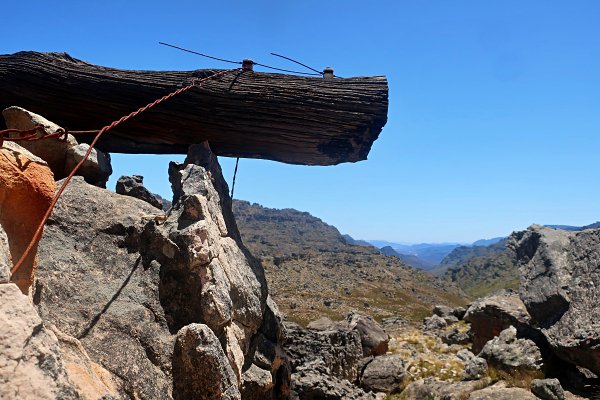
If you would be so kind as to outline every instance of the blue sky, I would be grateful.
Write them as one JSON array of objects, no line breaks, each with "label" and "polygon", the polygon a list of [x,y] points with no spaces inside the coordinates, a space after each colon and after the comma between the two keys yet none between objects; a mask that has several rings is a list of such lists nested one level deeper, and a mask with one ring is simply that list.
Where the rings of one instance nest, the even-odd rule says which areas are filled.
[{"label": "blue sky", "polygon": [[[160,40],[217,56],[235,59],[250,57],[257,61],[287,68],[294,66],[269,56],[270,51],[284,54],[319,68],[332,65],[341,76],[386,75],[390,86],[389,120],[366,161],[330,167],[304,167],[259,160],[241,159],[234,196],[275,208],[290,207],[309,212],[355,237],[405,242],[466,242],[510,233],[534,223],[585,225],[600,219],[600,162],[597,155],[600,147],[600,3],[593,1],[432,1],[350,1],[338,2],[231,1],[227,2],[196,2],[114,1],[10,2],[3,6],[3,22],[0,26],[0,54],[24,50],[63,51],[94,64],[133,69],[188,69],[221,67],[225,65],[158,45]],[[164,196],[171,195],[165,166],[176,156],[125,156],[114,154],[112,187],[120,174],[142,174],[148,187]],[[225,178],[231,182],[233,161],[222,157]]]}]

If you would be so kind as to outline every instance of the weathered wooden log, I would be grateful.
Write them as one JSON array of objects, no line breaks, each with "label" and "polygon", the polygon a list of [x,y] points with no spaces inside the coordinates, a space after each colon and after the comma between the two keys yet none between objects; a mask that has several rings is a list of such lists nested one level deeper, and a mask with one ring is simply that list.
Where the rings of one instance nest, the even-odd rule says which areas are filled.
[{"label": "weathered wooden log", "polygon": [[[217,155],[267,159],[296,164],[327,165],[364,160],[387,120],[388,88],[386,77],[360,77],[334,80],[278,74],[234,71],[187,91],[115,128],[105,135],[97,145],[103,151],[128,153],[186,153],[189,145],[207,140]],[[190,83],[193,78],[213,75],[217,70],[175,71],[144,71],[122,70],[93,65],[61,53],[20,52],[10,55],[0,55],[0,108],[19,106],[39,114],[71,130],[97,129],[178,88]],[[92,138],[84,136],[77,139],[88,143]]]}]

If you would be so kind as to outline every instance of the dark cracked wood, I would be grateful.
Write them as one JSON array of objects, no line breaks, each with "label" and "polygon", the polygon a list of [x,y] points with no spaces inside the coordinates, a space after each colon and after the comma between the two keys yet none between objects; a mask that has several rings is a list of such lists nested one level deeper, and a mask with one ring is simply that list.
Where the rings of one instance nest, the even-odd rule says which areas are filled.
[{"label": "dark cracked wood", "polygon": [[[97,145],[103,151],[127,153],[186,153],[189,145],[208,140],[216,155],[267,159],[296,164],[327,165],[364,160],[387,120],[388,98],[388,85],[385,77],[361,77],[331,80],[278,74],[233,71],[220,78],[188,91],[134,118],[106,134]],[[72,130],[98,129],[150,102],[190,82],[193,77],[210,76],[216,70],[177,71],[142,71],[122,70],[93,65],[61,53],[20,52],[10,55],[0,55],[0,108],[19,106],[39,114],[60,125]],[[92,137],[78,136],[79,141],[89,142]]]}]

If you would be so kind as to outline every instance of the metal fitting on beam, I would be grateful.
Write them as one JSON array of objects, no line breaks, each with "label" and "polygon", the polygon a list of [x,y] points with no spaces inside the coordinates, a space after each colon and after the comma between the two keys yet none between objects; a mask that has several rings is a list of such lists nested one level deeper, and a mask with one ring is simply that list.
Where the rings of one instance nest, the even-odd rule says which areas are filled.
[{"label": "metal fitting on beam", "polygon": [[245,71],[253,71],[253,67],[254,63],[252,59],[244,59],[242,62],[242,70]]}]

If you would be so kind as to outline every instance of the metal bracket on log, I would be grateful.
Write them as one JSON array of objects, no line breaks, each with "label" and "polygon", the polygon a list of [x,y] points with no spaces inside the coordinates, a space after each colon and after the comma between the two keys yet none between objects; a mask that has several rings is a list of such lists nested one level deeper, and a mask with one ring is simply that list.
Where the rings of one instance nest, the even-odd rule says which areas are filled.
[{"label": "metal bracket on log", "polygon": [[[107,152],[164,154],[169,153],[186,153],[188,146],[208,140],[215,154],[223,156],[268,159],[287,163],[309,165],[327,165],[364,160],[387,120],[388,100],[388,85],[385,77],[360,77],[341,79],[327,79],[239,70],[183,93],[114,129],[100,140],[97,147]],[[12,106],[20,106],[73,130],[98,129],[142,106],[190,82],[195,77],[209,76],[219,70],[171,71],[144,71],[122,70],[93,65],[74,58],[65,53],[20,52],[10,55],[0,55],[0,109]],[[79,141],[88,142],[92,137],[80,136]]]}]

